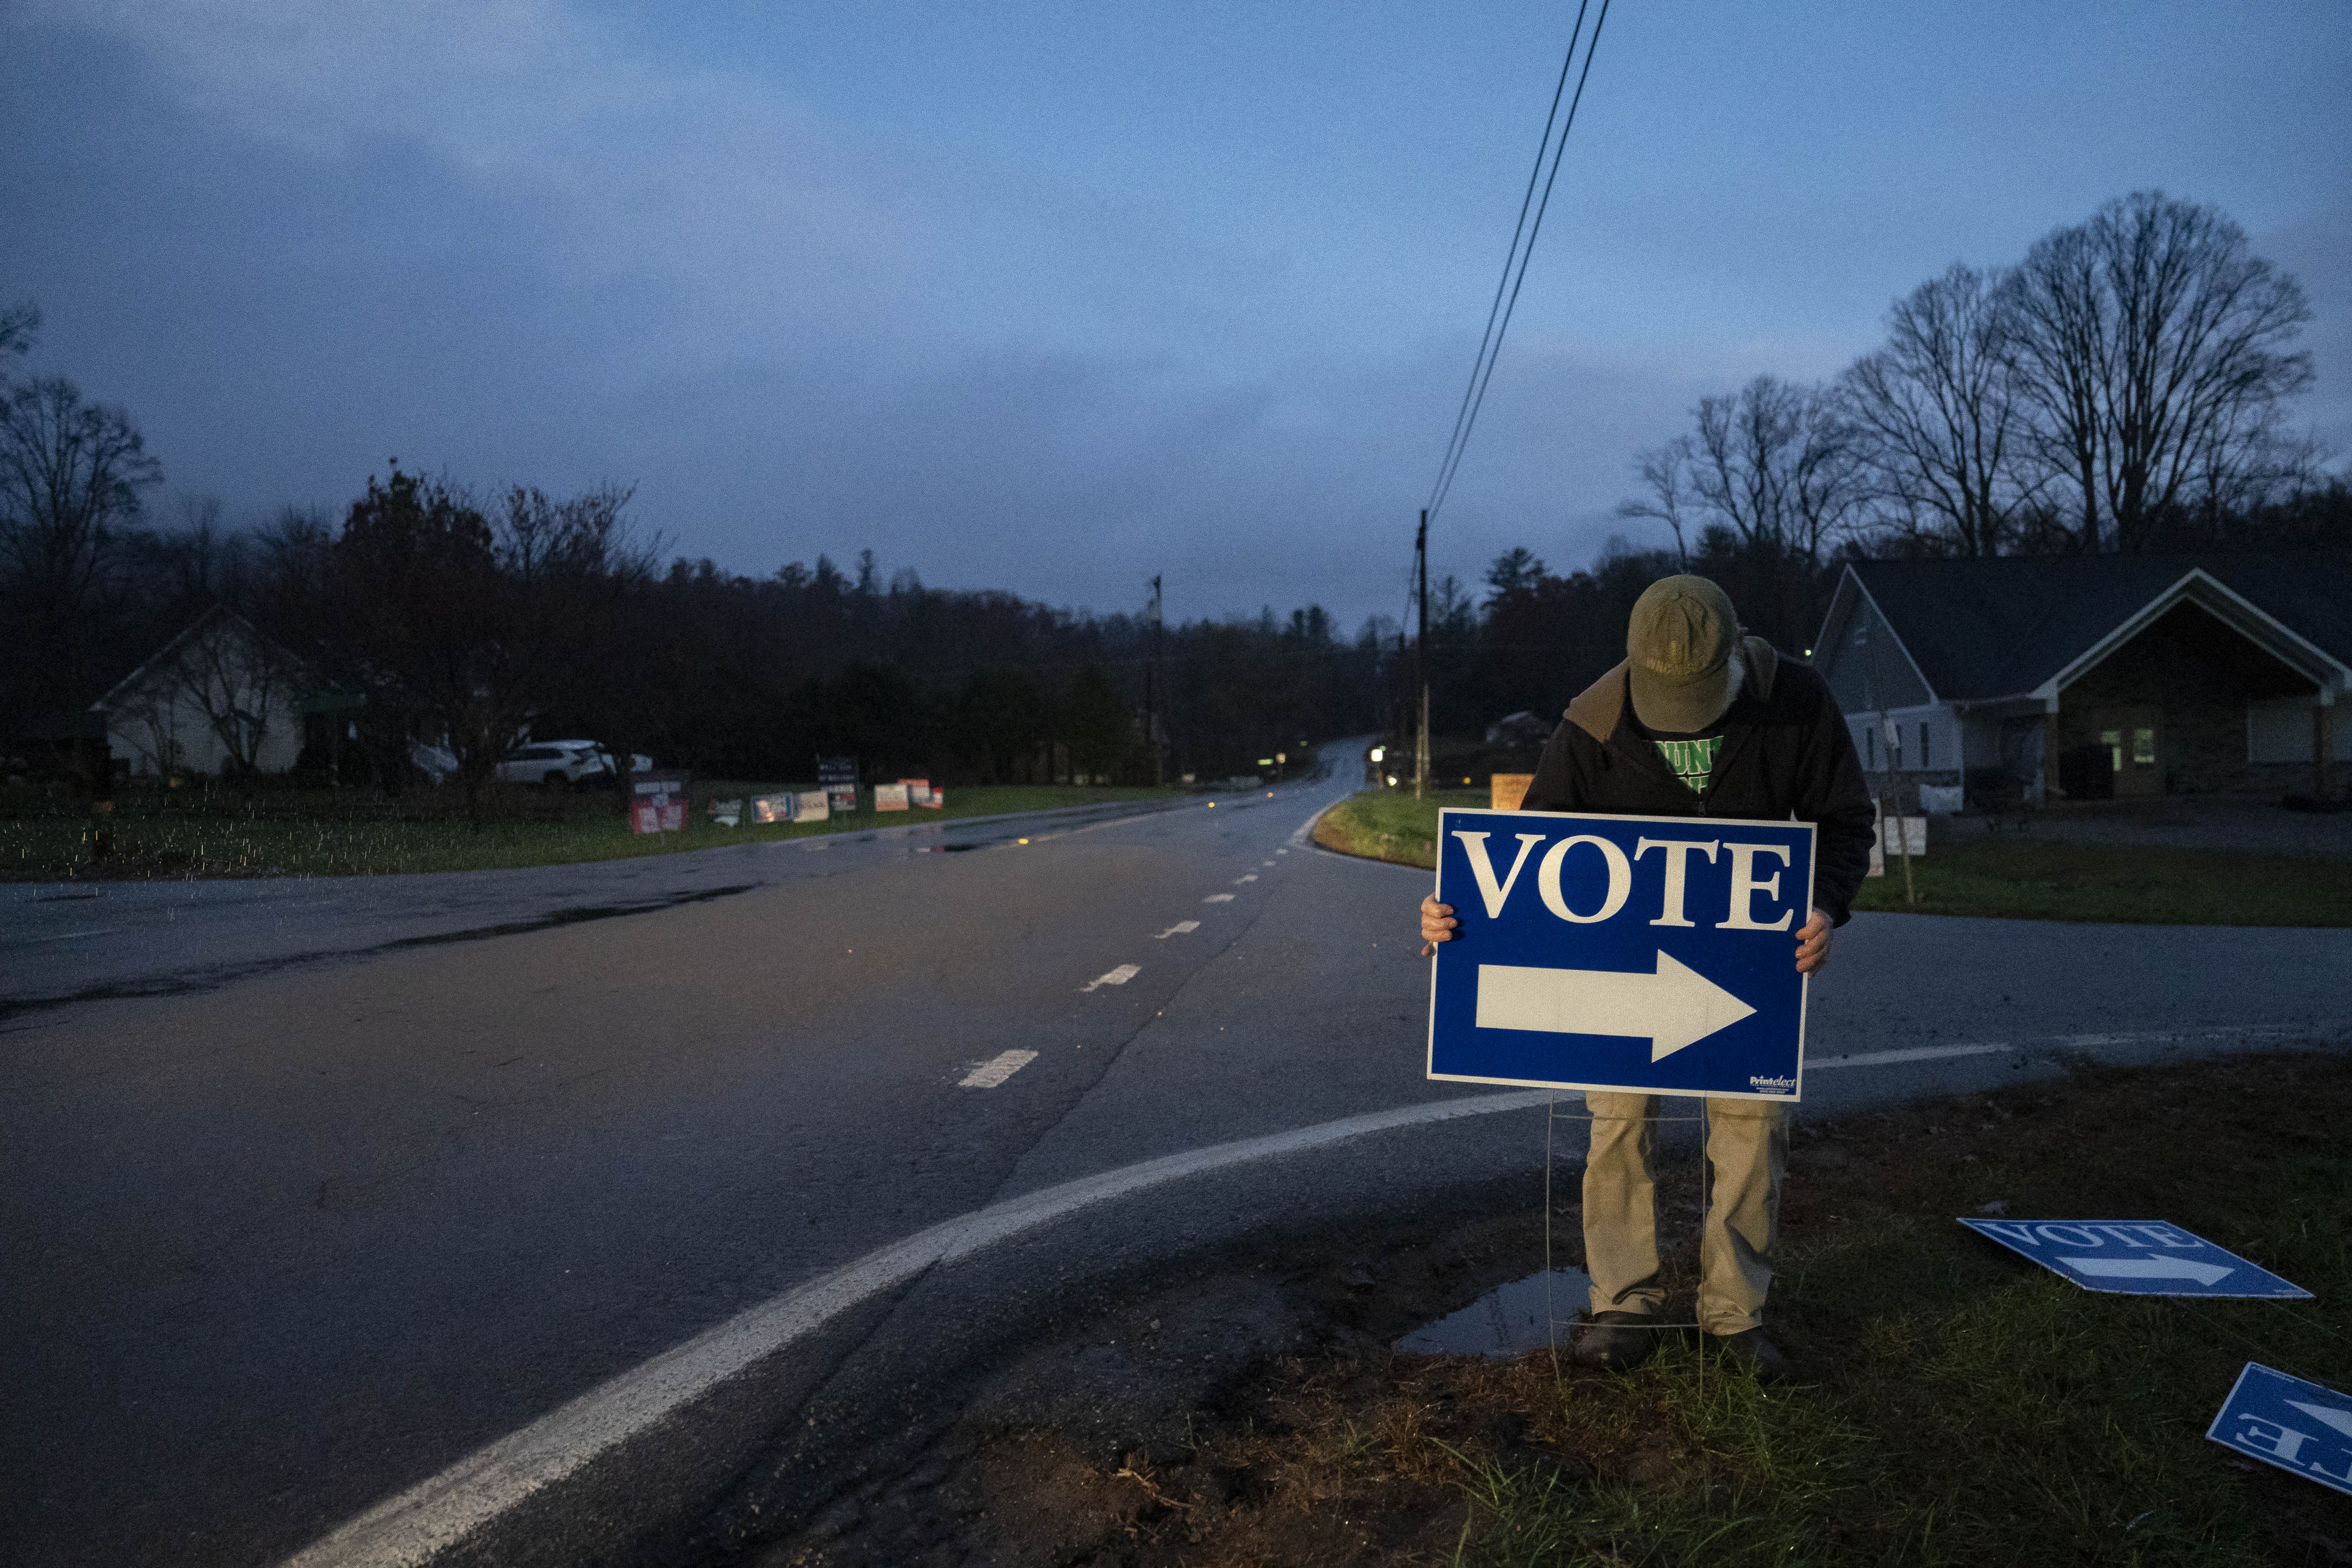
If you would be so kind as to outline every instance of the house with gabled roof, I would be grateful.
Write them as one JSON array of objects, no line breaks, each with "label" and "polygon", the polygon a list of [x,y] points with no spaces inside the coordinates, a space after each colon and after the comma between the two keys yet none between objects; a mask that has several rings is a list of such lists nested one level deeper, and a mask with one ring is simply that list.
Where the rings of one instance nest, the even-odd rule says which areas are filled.
[{"label": "house with gabled roof", "polygon": [[225,606],[209,609],[126,676],[90,707],[92,714],[103,724],[110,755],[135,774],[282,773],[294,765],[303,742],[303,725],[296,705],[308,685],[302,661]]},{"label": "house with gabled roof", "polygon": [[2352,761],[2352,717],[2340,710],[2352,687],[2352,552],[2338,551],[1853,562],[1843,569],[1811,658],[1834,693],[1875,788],[1916,784],[1928,810],[2019,798],[2092,799],[2203,794],[2334,795],[2341,763]]}]

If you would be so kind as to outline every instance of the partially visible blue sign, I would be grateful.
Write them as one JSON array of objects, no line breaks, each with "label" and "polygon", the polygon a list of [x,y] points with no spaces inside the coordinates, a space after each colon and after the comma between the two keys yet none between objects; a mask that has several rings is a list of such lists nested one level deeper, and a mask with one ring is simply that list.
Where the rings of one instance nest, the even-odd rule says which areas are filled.
[{"label": "partially visible blue sign", "polygon": [[2352,1396],[2249,1362],[2206,1434],[2209,1439],[2248,1456],[2352,1496]]},{"label": "partially visible blue sign", "polygon": [[2157,1221],[2011,1221],[1963,1218],[1958,1222],[2053,1270],[2087,1289],[2105,1293],[2272,1299],[2310,1299],[2312,1294],[2258,1266],[2174,1226]]},{"label": "partially visible blue sign", "polygon": [[1807,984],[1795,969],[1797,934],[1810,918],[1815,828],[1802,822],[1453,810],[1441,813],[1436,895],[1461,921],[1454,940],[1438,944],[1433,975],[1428,1077],[1454,1081],[1790,1100],[1800,1099]]}]

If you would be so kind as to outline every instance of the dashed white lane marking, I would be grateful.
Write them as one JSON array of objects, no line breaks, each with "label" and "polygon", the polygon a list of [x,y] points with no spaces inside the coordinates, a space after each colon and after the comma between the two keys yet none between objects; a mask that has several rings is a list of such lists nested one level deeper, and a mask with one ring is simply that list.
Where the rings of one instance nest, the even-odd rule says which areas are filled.
[{"label": "dashed white lane marking", "polygon": [[1885,1065],[1906,1062],[1989,1054],[2014,1050],[2013,1046],[1999,1043],[1898,1049],[1809,1060],[1805,1065],[1808,1070]]},{"label": "dashed white lane marking", "polygon": [[1202,901],[1213,904],[1232,901],[1235,899],[1235,895],[1229,893],[1220,893],[1206,897]]},{"label": "dashed white lane marking", "polygon": [[1269,1159],[1385,1131],[1542,1106],[1552,1091],[1534,1090],[1451,1098],[1171,1155],[1041,1190],[926,1229],[768,1300],[599,1386],[357,1517],[288,1560],[283,1568],[418,1568],[549,1486],[566,1479],[740,1372],[817,1331],[844,1312],[939,1264],[950,1263],[1088,1206],[1214,1170]]},{"label": "dashed white lane marking", "polygon": [[1266,868],[1273,868],[1276,863],[1272,859],[1268,859],[1262,862],[1262,867]]},{"label": "dashed white lane marking", "polygon": [[1082,992],[1090,993],[1098,987],[1106,985],[1123,985],[1140,973],[1140,965],[1128,963],[1119,965],[1080,988]]},{"label": "dashed white lane marking", "polygon": [[1289,852],[1287,847],[1276,848],[1276,854],[1278,856],[1286,855]]},{"label": "dashed white lane marking", "polygon": [[1234,879],[1236,885],[1253,882],[1258,879],[1257,874],[1251,873]]},{"label": "dashed white lane marking", "polygon": [[959,1087],[970,1089],[992,1089],[999,1086],[1039,1055],[1034,1050],[1009,1049],[992,1058],[973,1068],[959,1083]]},{"label": "dashed white lane marking", "polygon": [[1200,925],[1199,921],[1188,921],[1178,922],[1157,935],[1156,940],[1163,940],[1174,934],[1188,934],[1199,929]]}]

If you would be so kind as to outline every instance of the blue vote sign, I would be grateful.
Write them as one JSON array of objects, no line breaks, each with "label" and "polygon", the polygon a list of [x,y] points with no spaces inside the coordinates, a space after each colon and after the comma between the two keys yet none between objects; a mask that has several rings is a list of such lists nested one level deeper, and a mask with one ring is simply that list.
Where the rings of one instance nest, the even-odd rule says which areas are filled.
[{"label": "blue vote sign", "polygon": [[2007,1221],[1962,1217],[1958,1222],[2056,1272],[2086,1289],[2105,1293],[2269,1299],[2310,1299],[2311,1293],[2256,1265],[2177,1226],[2157,1221]]},{"label": "blue vote sign", "polygon": [[1815,830],[1811,823],[1446,809],[1441,816],[1436,893],[1460,921],[1454,939],[1436,946],[1430,1013],[1428,1077],[1443,1080],[1787,1100],[1800,1099],[1807,984],[1794,968],[1797,934],[1810,916]]},{"label": "blue vote sign", "polygon": [[2352,1398],[2327,1387],[2249,1362],[2206,1434],[2210,1440],[2352,1496]]}]

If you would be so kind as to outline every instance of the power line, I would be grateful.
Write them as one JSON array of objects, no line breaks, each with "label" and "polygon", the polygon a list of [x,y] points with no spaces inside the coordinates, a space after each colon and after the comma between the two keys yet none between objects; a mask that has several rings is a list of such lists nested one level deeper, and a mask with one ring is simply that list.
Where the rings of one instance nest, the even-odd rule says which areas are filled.
[{"label": "power line", "polygon": [[[1526,227],[1572,66],[1589,0],[1582,0],[1530,174],[1501,274],[1468,382],[1440,466],[1438,485],[1442,485],[1463,441],[1480,374],[1495,339],[1496,325]],[[1438,498],[1437,486],[1433,486],[1431,500],[1433,508]]]},{"label": "power line", "polygon": [[[1582,0],[1523,203],[1484,335],[1427,509],[1432,517],[1442,509],[1482,405],[1549,203],[1611,1],[1602,0],[1564,121],[1559,116],[1559,100],[1572,68],[1589,0]],[[1532,224],[1528,209],[1549,151],[1551,167],[1543,178],[1541,199],[1535,202]],[[1555,142],[1552,130],[1557,121],[1559,132]]]}]

